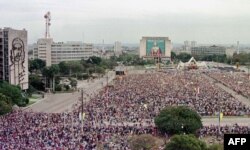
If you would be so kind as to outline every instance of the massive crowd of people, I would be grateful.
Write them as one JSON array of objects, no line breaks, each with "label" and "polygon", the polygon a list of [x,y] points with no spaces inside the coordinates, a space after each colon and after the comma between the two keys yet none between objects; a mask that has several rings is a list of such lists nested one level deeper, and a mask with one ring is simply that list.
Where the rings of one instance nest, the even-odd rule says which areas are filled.
[{"label": "massive crowd of people", "polygon": [[[52,114],[32,112],[17,110],[9,114],[0,117],[0,149],[79,149],[94,150],[101,146],[105,149],[120,150],[125,150],[130,149],[128,140],[132,135],[145,134],[150,134],[157,135],[158,133],[154,123],[154,118],[165,106],[176,106],[185,105],[197,111],[200,115],[205,116],[215,115],[220,111],[227,115],[237,115],[250,114],[250,109],[229,94],[219,88],[211,81],[203,76],[201,72],[186,72],[168,71],[166,72],[161,72],[129,75],[116,79],[113,84],[106,87],[97,95],[87,102],[85,102],[82,108],[80,100],[71,113],[52,113]],[[199,133],[203,136],[213,134],[218,129],[214,126],[209,127],[204,127]],[[239,127],[233,129],[234,133],[249,132],[250,130],[248,127]],[[85,115],[83,123],[79,119],[79,113],[83,111]],[[232,128],[226,131],[227,127],[222,127],[221,131],[231,132]]]},{"label": "massive crowd of people", "polygon": [[211,72],[208,72],[208,75],[222,83],[235,91],[240,94],[244,95],[246,97],[250,97],[250,79],[248,75],[249,74],[245,74],[237,72],[226,73],[219,71],[215,71]]},{"label": "massive crowd of people", "polygon": [[222,136],[227,133],[228,134],[250,134],[250,127],[248,126],[240,126],[236,123],[235,125],[227,126],[223,126],[219,127],[218,125],[205,126],[201,129],[199,131],[199,135],[200,137],[213,136]]}]

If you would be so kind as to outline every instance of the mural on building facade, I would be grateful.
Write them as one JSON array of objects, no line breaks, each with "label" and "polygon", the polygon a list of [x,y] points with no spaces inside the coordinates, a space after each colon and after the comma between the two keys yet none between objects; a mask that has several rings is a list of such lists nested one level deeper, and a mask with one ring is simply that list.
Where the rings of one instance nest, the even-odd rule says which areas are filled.
[{"label": "mural on building facade", "polygon": [[19,38],[14,38],[12,42],[12,49],[10,51],[10,62],[11,62],[10,66],[13,67],[15,76],[14,75],[15,82],[16,84],[20,84],[24,79],[25,74],[25,59],[24,42]]}]

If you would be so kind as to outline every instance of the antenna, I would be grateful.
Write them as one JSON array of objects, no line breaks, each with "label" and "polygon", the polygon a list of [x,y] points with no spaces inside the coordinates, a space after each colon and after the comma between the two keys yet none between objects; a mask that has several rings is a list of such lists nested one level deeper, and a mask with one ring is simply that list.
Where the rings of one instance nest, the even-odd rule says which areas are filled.
[{"label": "antenna", "polygon": [[104,40],[103,38],[102,45],[102,52],[105,53],[104,44]]},{"label": "antenna", "polygon": [[49,38],[50,36],[49,28],[51,24],[50,22],[51,20],[51,16],[49,11],[44,15],[46,28],[45,33],[45,38]]},{"label": "antenna", "polygon": [[237,54],[239,54],[239,41],[237,41]]}]

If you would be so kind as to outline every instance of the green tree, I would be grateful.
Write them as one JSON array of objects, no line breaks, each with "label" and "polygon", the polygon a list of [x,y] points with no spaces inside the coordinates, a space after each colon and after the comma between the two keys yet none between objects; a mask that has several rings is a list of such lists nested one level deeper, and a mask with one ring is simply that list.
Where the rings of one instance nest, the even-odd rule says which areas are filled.
[{"label": "green tree", "polygon": [[36,89],[42,91],[46,90],[44,88],[44,83],[42,81],[40,76],[35,74],[34,75],[32,74],[30,75],[29,76],[29,86],[31,86]]},{"label": "green tree", "polygon": [[175,57],[183,62],[186,62],[190,60],[192,56],[190,54],[186,53],[180,53],[180,54]]},{"label": "green tree", "polygon": [[175,53],[171,51],[171,58],[172,60],[176,59],[177,56],[176,53]]},{"label": "green tree", "polygon": [[0,115],[6,114],[7,113],[11,111],[12,110],[12,106],[10,98],[6,96],[1,93],[0,94]]},{"label": "green tree", "polygon": [[233,59],[232,60],[235,65],[238,61],[240,65],[244,65],[248,62],[250,61],[250,53],[239,53],[241,54],[234,53],[233,55]]},{"label": "green tree", "polygon": [[207,149],[208,150],[224,150],[224,148],[222,144],[211,144],[213,145],[209,145]]},{"label": "green tree", "polygon": [[174,135],[170,140],[170,142],[166,145],[165,150],[206,150],[207,148],[206,143],[198,139],[193,135]]},{"label": "green tree", "polygon": [[73,87],[77,87],[77,80],[71,78],[70,81],[70,85]]},{"label": "green tree", "polygon": [[99,57],[94,56],[90,57],[87,61],[87,63],[89,63],[99,65],[101,63],[102,59]]},{"label": "green tree", "polygon": [[44,61],[40,59],[33,59],[35,60],[30,60],[29,63],[29,71],[31,72],[39,70],[41,71],[43,67],[44,68],[46,65],[45,61]]},{"label": "green tree", "polygon": [[19,86],[11,85],[9,83],[5,82],[0,82],[0,93],[1,93],[6,96],[9,97],[12,103],[15,104],[19,105],[19,106],[23,104],[25,98],[23,96],[21,90]]},{"label": "green tree", "polygon": [[45,67],[42,71],[43,76],[45,76],[47,81],[48,80],[49,80],[50,90],[51,88],[54,92],[55,86],[55,82],[54,84],[55,80],[55,76],[59,73],[59,69],[58,65],[53,65],[49,67]]},{"label": "green tree", "polygon": [[105,73],[105,69],[102,67],[97,66],[96,69],[96,73],[100,74],[104,74]]},{"label": "green tree", "polygon": [[68,62],[69,66],[70,72],[75,74],[79,73],[83,71],[83,67],[80,63],[79,61],[70,61]]},{"label": "green tree", "polygon": [[176,107],[170,106],[162,110],[159,115],[155,118],[155,123],[159,130],[164,134],[166,133],[171,135],[176,134],[187,133],[185,134],[193,133],[193,135],[196,131],[196,130],[201,128],[202,126],[201,118],[197,112],[188,108],[189,107],[181,106]]},{"label": "green tree", "polygon": [[151,135],[143,134],[145,135],[140,135],[132,137],[130,141],[129,142],[130,146],[132,150],[151,150],[156,147],[157,143],[156,142],[156,138]]},{"label": "green tree", "polygon": [[60,73],[63,75],[68,75],[70,71],[69,66],[65,61],[63,61],[58,64]]}]

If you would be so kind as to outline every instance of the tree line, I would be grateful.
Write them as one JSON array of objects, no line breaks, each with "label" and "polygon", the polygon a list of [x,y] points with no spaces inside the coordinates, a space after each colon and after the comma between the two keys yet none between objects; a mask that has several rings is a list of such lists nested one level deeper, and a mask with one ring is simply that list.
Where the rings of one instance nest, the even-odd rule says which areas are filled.
[{"label": "tree line", "polygon": [[[193,57],[198,61],[212,61],[217,62],[230,64],[234,65],[238,63],[241,65],[247,65],[250,61],[250,53],[239,53],[241,54],[234,53],[232,57],[228,57],[224,54],[225,55],[208,55],[201,57]],[[177,55],[176,53],[172,52],[171,53],[171,59],[175,61],[176,62],[180,61],[185,62],[189,61],[192,56],[191,54],[185,53],[181,53]]]},{"label": "tree line", "polygon": [[26,106],[29,102],[29,100],[25,94],[26,93],[23,93],[20,87],[21,86],[11,85],[4,81],[0,81],[0,115],[2,115],[11,111],[13,105],[22,106]]}]

